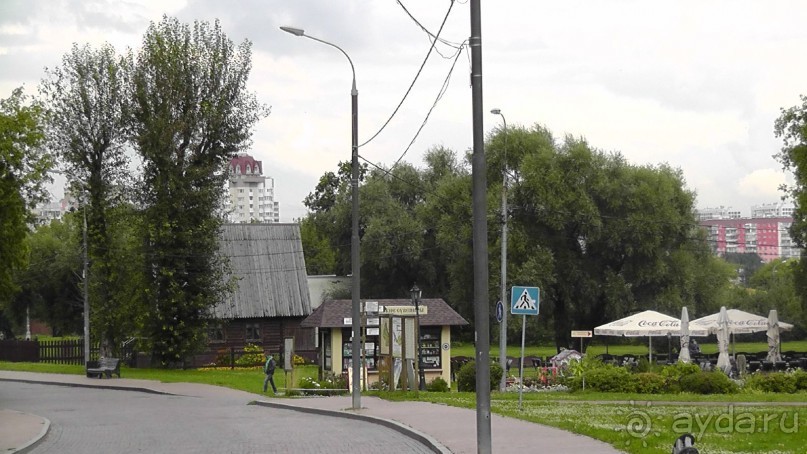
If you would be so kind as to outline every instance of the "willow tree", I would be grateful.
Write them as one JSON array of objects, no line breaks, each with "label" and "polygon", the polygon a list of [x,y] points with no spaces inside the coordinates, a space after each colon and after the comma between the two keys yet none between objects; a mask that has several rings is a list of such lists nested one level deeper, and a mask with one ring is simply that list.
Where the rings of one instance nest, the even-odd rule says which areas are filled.
[{"label": "willow tree", "polygon": [[145,333],[152,343],[153,359],[162,364],[180,362],[202,345],[210,309],[226,296],[227,288],[224,282],[224,264],[218,253],[218,237],[223,220],[222,204],[229,160],[250,144],[251,130],[255,123],[268,112],[246,88],[251,66],[251,45],[247,40],[237,46],[225,35],[218,23],[199,22],[189,25],[165,16],[159,23],[152,23],[145,34],[140,52],[130,56],[132,80],[132,130],[135,146],[143,162],[142,198],[145,254]]},{"label": "willow tree", "polygon": [[118,253],[112,246],[109,213],[124,193],[130,171],[126,150],[127,139],[126,128],[127,83],[124,62],[111,45],[107,44],[97,48],[75,45],[63,58],[61,66],[47,70],[39,89],[48,107],[48,145],[63,166],[72,191],[79,196],[87,215],[90,299],[93,332],[100,336],[103,356],[112,354],[127,332],[123,327],[124,321],[119,307],[131,303],[131,297],[116,284],[119,267]]}]

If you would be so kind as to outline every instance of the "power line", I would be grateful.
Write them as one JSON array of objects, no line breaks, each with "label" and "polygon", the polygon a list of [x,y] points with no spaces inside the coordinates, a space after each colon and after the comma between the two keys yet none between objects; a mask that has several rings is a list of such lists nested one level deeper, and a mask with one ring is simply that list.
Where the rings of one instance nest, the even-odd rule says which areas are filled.
[{"label": "power line", "polygon": [[[406,99],[417,81],[437,42],[436,38],[432,43],[421,65],[403,97],[390,116],[376,133],[371,136],[370,139],[359,145],[360,148],[364,146],[376,138],[385,128],[395,116]],[[445,16],[438,31],[436,36],[439,37],[454,5],[454,1],[452,0]]]}]

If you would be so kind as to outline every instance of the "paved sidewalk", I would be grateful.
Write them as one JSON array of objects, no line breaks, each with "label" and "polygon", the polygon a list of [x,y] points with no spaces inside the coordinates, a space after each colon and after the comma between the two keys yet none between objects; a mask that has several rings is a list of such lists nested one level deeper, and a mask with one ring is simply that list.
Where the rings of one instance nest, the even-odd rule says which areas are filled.
[{"label": "paved sidewalk", "polygon": [[[22,372],[0,371],[0,380],[9,380],[70,386],[89,386],[162,393],[217,399],[237,399],[247,403],[346,417],[374,420],[389,427],[397,427],[399,431],[433,445],[437,452],[472,453],[477,452],[476,425],[476,411],[424,402],[393,402],[374,397],[361,396],[362,409],[351,410],[352,401],[350,396],[273,399],[262,395],[208,385],[185,383],[162,383],[154,381],[129,379],[92,379],[77,375],[45,374]],[[611,454],[621,452],[600,441],[553,428],[515,419],[492,415],[491,423],[492,451],[498,454],[530,452],[543,445],[558,453],[586,452],[586,454]],[[0,427],[15,435],[7,438],[0,431],[0,452],[21,452],[16,450],[35,443],[45,434],[43,418],[24,414],[8,409],[0,409]]]}]

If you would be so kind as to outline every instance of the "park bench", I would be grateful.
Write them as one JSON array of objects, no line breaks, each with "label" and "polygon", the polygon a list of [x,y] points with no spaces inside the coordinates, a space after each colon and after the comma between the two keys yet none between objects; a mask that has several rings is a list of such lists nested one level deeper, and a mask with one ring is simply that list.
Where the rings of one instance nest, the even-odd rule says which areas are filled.
[{"label": "park bench", "polygon": [[86,368],[86,377],[95,377],[102,378],[105,376],[112,379],[112,375],[117,375],[120,379],[120,359],[116,358],[100,358],[100,361],[88,361]]}]

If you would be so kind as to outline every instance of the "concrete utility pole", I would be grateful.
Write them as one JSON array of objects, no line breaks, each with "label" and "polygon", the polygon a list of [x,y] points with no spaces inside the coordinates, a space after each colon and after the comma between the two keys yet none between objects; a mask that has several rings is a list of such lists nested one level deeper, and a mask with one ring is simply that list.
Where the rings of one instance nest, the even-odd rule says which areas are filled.
[{"label": "concrete utility pole", "polygon": [[[503,306],[508,303],[507,296],[506,280],[507,274],[507,193],[508,185],[506,156],[507,152],[507,125],[505,116],[502,114],[501,109],[493,108],[490,113],[501,116],[504,126],[504,146],[502,163],[503,181],[501,207],[502,224],[501,239],[501,263],[500,300]],[[506,355],[507,341],[507,328],[508,310],[503,310],[500,325],[500,365],[503,371],[500,383],[500,391],[504,391],[506,387],[507,372],[507,359]]]},{"label": "concrete utility pole", "polygon": [[469,39],[472,59],[471,77],[472,91],[473,144],[472,170],[473,192],[472,199],[473,211],[474,313],[476,358],[477,426],[477,452],[481,454],[491,453],[490,384],[490,361],[489,322],[490,310],[488,300],[488,258],[486,204],[487,187],[486,176],[486,164],[484,152],[484,140],[482,82],[482,56],[480,0],[470,0],[471,35]]}]

